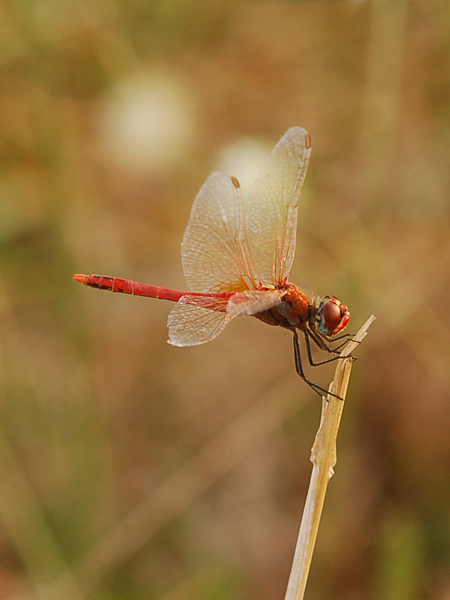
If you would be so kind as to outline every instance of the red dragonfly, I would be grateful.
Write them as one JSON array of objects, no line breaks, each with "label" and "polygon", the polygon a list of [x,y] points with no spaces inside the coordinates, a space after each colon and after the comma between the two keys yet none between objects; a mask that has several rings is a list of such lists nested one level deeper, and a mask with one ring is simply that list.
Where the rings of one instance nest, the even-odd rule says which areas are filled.
[{"label": "red dragonfly", "polygon": [[[110,277],[95,275],[74,275],[75,280],[87,286],[118,292],[169,300],[177,302],[168,317],[169,343],[175,346],[195,346],[212,340],[218,336],[232,319],[239,316],[253,316],[268,324],[283,327],[293,332],[295,366],[298,374],[315,391],[321,395],[328,392],[307,378],[303,367],[298,336],[298,329],[304,333],[309,363],[314,366],[335,360],[349,334],[338,336],[348,324],[350,316],[349,309],[334,296],[309,299],[303,292],[288,280],[295,252],[298,204],[311,152],[311,137],[303,128],[293,127],[282,137],[269,156],[246,201],[236,178],[222,172],[213,172],[200,190],[194,202],[183,240],[181,253],[183,270],[188,284],[193,291],[181,291]],[[311,341],[322,350],[334,354],[332,358],[318,362],[313,361]],[[341,340],[338,345],[332,343]]]}]

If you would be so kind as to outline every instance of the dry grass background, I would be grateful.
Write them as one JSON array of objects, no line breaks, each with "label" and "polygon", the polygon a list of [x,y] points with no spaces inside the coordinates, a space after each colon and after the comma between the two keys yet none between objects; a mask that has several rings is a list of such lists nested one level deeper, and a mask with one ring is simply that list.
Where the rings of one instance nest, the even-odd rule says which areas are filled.
[{"label": "dry grass background", "polygon": [[[0,598],[9,600],[278,599],[284,595],[310,471],[309,454],[319,419],[320,400],[295,376],[290,335],[250,319],[238,320],[210,345],[180,350],[166,345],[168,303],[96,292],[71,282],[72,272],[97,272],[173,287],[184,287],[179,248],[193,199],[208,174],[230,160],[236,162],[235,176],[250,180],[276,141],[292,125],[302,125],[313,135],[313,153],[301,207],[297,256],[290,280],[322,294],[335,294],[350,306],[355,331],[373,312],[377,317],[355,363],[338,447],[339,461],[327,498],[307,594],[311,599],[450,599],[450,308],[450,6],[442,0],[314,1],[254,1],[34,0],[4,3],[0,8],[0,246]],[[317,381],[327,385],[333,369],[323,368],[314,374]]]}]

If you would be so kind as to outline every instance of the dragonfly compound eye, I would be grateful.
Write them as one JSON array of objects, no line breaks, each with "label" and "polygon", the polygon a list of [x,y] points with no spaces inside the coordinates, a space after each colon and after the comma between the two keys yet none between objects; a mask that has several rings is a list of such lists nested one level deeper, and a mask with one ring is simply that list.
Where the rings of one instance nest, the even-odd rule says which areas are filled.
[{"label": "dragonfly compound eye", "polygon": [[328,296],[323,299],[318,309],[317,318],[318,324],[317,328],[320,333],[328,336],[335,335],[343,330],[349,322],[350,314],[347,306],[342,304],[338,299],[333,296]]}]

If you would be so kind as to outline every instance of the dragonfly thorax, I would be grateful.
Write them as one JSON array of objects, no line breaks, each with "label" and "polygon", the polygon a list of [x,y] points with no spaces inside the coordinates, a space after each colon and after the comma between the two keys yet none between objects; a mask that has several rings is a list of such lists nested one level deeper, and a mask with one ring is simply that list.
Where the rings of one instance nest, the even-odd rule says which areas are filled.
[{"label": "dragonfly thorax", "polygon": [[309,320],[311,313],[311,305],[307,296],[298,288],[293,284],[287,283],[287,291],[282,300],[276,307],[276,310],[285,322],[281,323],[284,326],[289,329],[294,328],[302,329]]}]

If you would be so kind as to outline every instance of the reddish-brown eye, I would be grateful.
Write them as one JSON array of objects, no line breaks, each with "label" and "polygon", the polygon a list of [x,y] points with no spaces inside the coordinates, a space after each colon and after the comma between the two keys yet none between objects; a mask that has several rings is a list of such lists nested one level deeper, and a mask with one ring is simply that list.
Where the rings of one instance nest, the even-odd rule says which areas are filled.
[{"label": "reddish-brown eye", "polygon": [[339,323],[341,316],[340,307],[336,305],[333,301],[327,301],[323,307],[322,312],[322,318],[323,324],[328,333],[332,333]]},{"label": "reddish-brown eye", "polygon": [[341,331],[347,326],[350,316],[347,306],[343,305],[337,298],[328,295],[323,301],[318,310],[318,324],[317,328],[320,333],[328,336],[335,335]]}]

